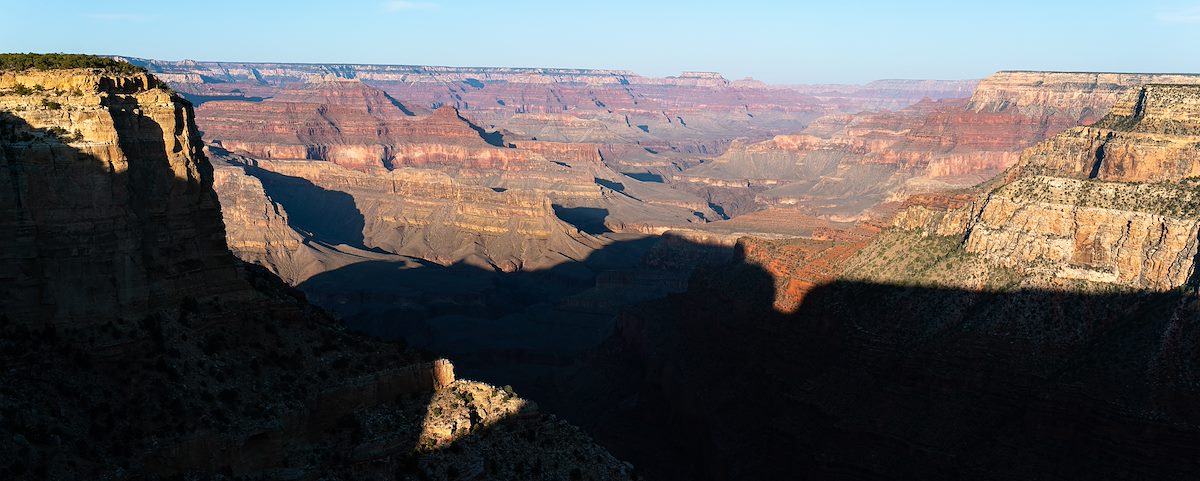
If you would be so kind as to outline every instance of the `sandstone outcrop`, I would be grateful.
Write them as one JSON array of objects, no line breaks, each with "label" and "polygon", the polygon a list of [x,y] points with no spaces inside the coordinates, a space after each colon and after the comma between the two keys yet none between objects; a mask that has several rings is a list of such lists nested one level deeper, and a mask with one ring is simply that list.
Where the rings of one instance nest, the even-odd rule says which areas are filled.
[{"label": "sandstone outcrop", "polygon": [[247,173],[243,164],[229,162],[225,155],[211,151],[207,154],[214,166],[214,189],[218,194],[228,247],[240,260],[263,266],[289,284],[295,285],[316,274],[341,267],[353,262],[370,259],[372,253],[345,247],[340,248],[315,241],[294,226],[285,207],[269,197],[260,179]]},{"label": "sandstone outcrop", "polygon": [[1195,85],[1154,85],[1146,86],[1129,93],[1115,105],[1110,114],[1090,127],[1073,130],[1046,143],[1026,154],[1027,160],[1021,167],[1022,171],[1038,172],[1067,177],[1122,182],[1170,182],[1200,177],[1200,164],[1196,160],[1200,138],[1200,108],[1195,104],[1199,96]]}]

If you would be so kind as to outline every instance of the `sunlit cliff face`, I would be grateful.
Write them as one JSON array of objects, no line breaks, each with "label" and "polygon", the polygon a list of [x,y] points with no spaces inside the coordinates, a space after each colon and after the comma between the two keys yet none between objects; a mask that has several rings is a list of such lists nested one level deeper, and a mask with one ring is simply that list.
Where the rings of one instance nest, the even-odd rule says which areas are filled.
[{"label": "sunlit cliff face", "polygon": [[775,310],[793,313],[811,289],[834,280],[880,281],[934,285],[984,291],[1013,288],[1027,288],[1059,290],[1126,289],[1163,292],[1179,288],[1196,278],[1200,209],[1200,184],[1194,179],[1200,170],[1200,130],[1195,123],[1200,87],[1191,85],[1152,85],[1126,93],[1115,105],[1112,113],[1091,126],[1069,129],[1023,152],[1019,163],[996,185],[953,194],[927,194],[909,199],[892,218],[892,230],[869,242],[872,232],[856,239],[844,233],[841,239],[781,241],[744,240],[740,248],[747,262],[761,267],[775,279]]}]

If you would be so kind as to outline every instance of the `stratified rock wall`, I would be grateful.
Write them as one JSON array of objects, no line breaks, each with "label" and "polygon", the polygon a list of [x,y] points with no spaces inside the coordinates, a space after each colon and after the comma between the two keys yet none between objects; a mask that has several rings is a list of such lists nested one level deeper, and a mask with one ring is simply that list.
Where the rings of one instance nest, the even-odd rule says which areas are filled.
[{"label": "stratified rock wall", "polygon": [[981,81],[967,107],[975,112],[1016,110],[1022,114],[1040,116],[1048,114],[1079,118],[1085,123],[1091,123],[1103,116],[1131,88],[1153,83],[1182,84],[1196,83],[1196,74],[1093,73],[1076,72],[1001,71]]},{"label": "stratified rock wall", "polygon": [[600,226],[591,232],[613,229],[636,232],[660,232],[674,226],[716,217],[703,200],[658,184],[634,182],[604,165],[600,145],[523,140],[507,141],[503,133],[484,131],[449,105],[422,113],[359,81],[342,80],[287,87],[266,101],[208,101],[199,108],[199,126],[216,139],[211,150],[217,159],[217,191],[228,208],[225,214],[232,249],[241,259],[263,265],[295,285],[315,275],[359,260],[412,257],[446,265],[460,262],[507,271],[542,268],[584,258],[604,243],[559,218],[558,211],[582,212],[583,222]]},{"label": "stratified rock wall", "polygon": [[[236,294],[241,287],[234,271],[235,260],[226,250],[219,206],[212,192],[212,171],[202,153],[191,107],[146,74],[107,75],[85,69],[62,72],[0,73],[0,136],[0,229],[7,233],[0,242],[0,299],[10,320],[64,323],[91,322],[112,312],[136,319],[158,308],[177,305],[181,298]],[[16,94],[18,85],[39,91],[25,95]]]},{"label": "stratified rock wall", "polygon": [[1200,228],[1200,138],[1195,127],[1200,87],[1192,85],[1151,85],[1129,92],[1111,113],[1091,127],[1071,129],[1028,150],[1009,176],[1013,180],[988,194],[973,222],[968,227],[964,248],[1008,267],[1046,272],[1055,277],[1115,284],[1139,289],[1161,291],[1179,287],[1194,276]]}]

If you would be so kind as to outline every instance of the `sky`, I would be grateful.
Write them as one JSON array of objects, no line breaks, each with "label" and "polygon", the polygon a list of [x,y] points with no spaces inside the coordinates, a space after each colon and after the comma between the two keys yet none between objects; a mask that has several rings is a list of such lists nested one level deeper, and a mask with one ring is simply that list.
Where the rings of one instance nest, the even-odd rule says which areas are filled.
[{"label": "sky", "polygon": [[1004,69],[1140,72],[1200,72],[1200,0],[975,1],[829,1],[527,0],[348,0],[336,1],[216,0],[194,1],[156,0],[59,1],[0,0],[0,51],[114,54],[168,60],[196,60],[622,69],[650,76],[678,75],[681,71],[716,71],[731,79],[750,77],[776,84],[823,83],[860,83],[883,78],[965,79],[982,77]]}]

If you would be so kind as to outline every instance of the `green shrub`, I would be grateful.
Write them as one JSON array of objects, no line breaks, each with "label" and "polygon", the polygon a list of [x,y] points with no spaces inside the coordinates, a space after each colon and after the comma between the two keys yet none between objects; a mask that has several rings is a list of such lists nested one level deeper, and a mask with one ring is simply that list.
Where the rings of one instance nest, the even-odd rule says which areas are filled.
[{"label": "green shrub", "polygon": [[13,90],[15,94],[20,95],[31,95],[34,91],[34,90],[22,84],[17,84]]},{"label": "green shrub", "polygon": [[47,99],[42,99],[42,106],[50,110],[58,110],[62,108],[61,104],[55,101],[51,101]]},{"label": "green shrub", "polygon": [[42,70],[80,68],[98,68],[119,73],[143,73],[147,71],[143,68],[129,63],[95,55],[54,53],[43,54],[29,53],[9,53],[0,55],[0,70],[18,70],[38,69]]},{"label": "green shrub", "polygon": [[73,142],[82,140],[82,133],[78,130],[72,133],[62,127],[54,126],[46,129],[48,133],[61,140],[67,142]]}]

